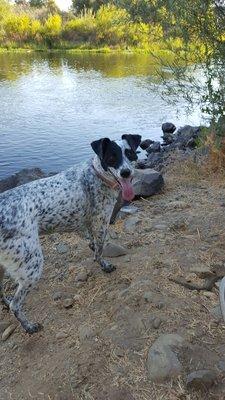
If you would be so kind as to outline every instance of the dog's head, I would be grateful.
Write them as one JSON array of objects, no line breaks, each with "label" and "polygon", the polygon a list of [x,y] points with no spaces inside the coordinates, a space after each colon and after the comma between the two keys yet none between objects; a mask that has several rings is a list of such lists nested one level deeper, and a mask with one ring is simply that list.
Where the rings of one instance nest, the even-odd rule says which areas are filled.
[{"label": "dog's head", "polygon": [[141,136],[139,135],[124,134],[120,141],[112,141],[108,138],[99,139],[91,143],[92,148],[97,155],[100,161],[102,167],[105,172],[110,173],[113,177],[119,184],[121,188],[122,192],[123,199],[128,201],[132,200],[134,196],[134,192],[132,184],[132,180],[134,172],[134,168],[132,162],[137,160],[137,149],[141,142]]}]

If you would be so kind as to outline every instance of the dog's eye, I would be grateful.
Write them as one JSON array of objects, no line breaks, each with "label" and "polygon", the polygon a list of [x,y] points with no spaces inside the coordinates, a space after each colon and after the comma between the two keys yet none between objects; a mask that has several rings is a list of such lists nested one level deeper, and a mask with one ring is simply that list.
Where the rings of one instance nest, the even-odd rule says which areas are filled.
[{"label": "dog's eye", "polygon": [[125,154],[127,158],[131,161],[135,161],[139,158],[138,157],[135,151],[129,149],[125,149]]},{"label": "dog's eye", "polygon": [[110,156],[108,159],[108,164],[112,166],[116,163],[116,158],[114,156]]}]

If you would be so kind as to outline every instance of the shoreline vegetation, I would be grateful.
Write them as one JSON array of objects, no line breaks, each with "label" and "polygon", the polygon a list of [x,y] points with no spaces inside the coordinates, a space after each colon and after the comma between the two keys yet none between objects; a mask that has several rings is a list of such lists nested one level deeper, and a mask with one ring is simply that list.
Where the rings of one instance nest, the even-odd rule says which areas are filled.
[{"label": "shoreline vegetation", "polygon": [[172,63],[180,59],[180,65],[184,59],[190,64],[196,62],[196,49],[198,55],[204,55],[204,47],[202,43],[190,42],[187,46],[182,38],[173,35],[174,27],[164,29],[160,19],[167,17],[164,9],[158,11],[158,16],[146,21],[142,15],[136,20],[127,9],[114,4],[108,3],[101,5],[95,12],[92,8],[74,9],[67,12],[60,12],[53,0],[35,1],[16,0],[13,5],[6,0],[0,0],[0,52],[16,52],[43,51],[58,52],[63,51],[75,53],[79,52],[145,54],[150,54],[159,61]]}]

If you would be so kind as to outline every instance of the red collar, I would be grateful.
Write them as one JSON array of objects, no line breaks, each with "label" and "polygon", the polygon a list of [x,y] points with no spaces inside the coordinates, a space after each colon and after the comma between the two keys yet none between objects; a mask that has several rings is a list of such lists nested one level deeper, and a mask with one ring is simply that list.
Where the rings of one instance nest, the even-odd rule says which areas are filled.
[{"label": "red collar", "polygon": [[109,179],[106,177],[99,171],[98,171],[94,165],[93,163],[92,166],[96,174],[106,185],[114,190],[119,186],[118,182],[112,181],[114,180]]}]

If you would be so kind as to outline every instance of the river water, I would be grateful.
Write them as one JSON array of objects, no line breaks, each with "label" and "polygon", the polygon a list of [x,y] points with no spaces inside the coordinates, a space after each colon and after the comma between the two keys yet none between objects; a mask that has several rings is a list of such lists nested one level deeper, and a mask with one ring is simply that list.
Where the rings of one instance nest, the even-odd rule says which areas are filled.
[{"label": "river water", "polygon": [[0,178],[5,177],[21,169],[36,166],[48,172],[56,172],[79,163],[92,155],[90,141],[103,137],[118,139],[124,133],[142,134],[143,138],[159,139],[162,133],[161,126],[162,122],[170,121],[179,126],[186,124],[198,125],[201,121],[201,113],[197,107],[191,114],[186,115],[184,100],[180,99],[177,108],[160,95],[163,88],[162,82],[157,76],[158,67],[151,56],[142,54],[108,54],[86,53],[75,54],[61,53],[1,53],[0,58]]}]

